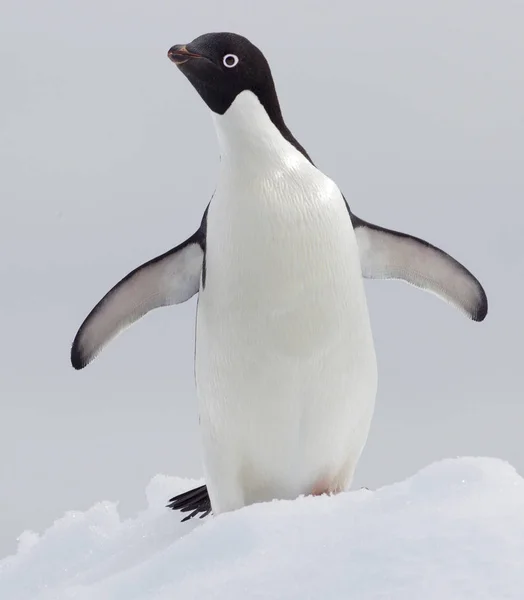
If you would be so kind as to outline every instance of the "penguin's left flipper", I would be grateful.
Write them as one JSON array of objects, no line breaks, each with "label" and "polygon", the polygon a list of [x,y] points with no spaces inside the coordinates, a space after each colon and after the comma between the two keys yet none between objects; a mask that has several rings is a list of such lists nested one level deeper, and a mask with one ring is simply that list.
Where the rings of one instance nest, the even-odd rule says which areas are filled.
[{"label": "penguin's left flipper", "polygon": [[91,362],[108,342],[147,313],[156,308],[184,302],[198,292],[204,256],[205,236],[201,227],[195,234],[181,244],[164,254],[140,266],[125,277],[105,295],[86,318],[75,337],[71,351],[71,363],[75,369],[81,369]]},{"label": "penguin's left flipper", "polygon": [[362,220],[351,213],[351,217],[359,249],[363,277],[373,279],[399,279],[435,294],[458,308],[474,321],[482,321],[486,316],[488,308],[487,296],[479,281],[461,264],[445,252],[425,241],[410,235],[382,228]]}]

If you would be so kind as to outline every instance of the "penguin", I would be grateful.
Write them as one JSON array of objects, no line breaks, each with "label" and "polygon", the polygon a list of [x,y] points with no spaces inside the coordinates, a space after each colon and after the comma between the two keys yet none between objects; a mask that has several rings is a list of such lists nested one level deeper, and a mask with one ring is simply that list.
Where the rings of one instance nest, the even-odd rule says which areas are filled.
[{"label": "penguin", "polygon": [[181,303],[198,293],[195,342],[195,376],[205,485],[173,498],[168,506],[191,513],[188,517],[232,511],[250,504],[305,495],[335,494],[348,489],[368,435],[377,393],[377,365],[363,279],[398,279],[433,293],[450,303],[474,321],[483,321],[488,311],[487,297],[479,281],[453,257],[422,239],[374,225],[356,216],[336,183],[315,165],[284,121],[269,64],[261,51],[244,36],[224,32],[203,34],[188,44],[172,46],[167,55],[192,85],[212,114],[220,151],[220,167],[217,185],[197,231],[178,246],[136,268],[112,288],[88,315],[75,336],[71,350],[71,364],[78,370],[90,363],[110,340],[154,308]]}]

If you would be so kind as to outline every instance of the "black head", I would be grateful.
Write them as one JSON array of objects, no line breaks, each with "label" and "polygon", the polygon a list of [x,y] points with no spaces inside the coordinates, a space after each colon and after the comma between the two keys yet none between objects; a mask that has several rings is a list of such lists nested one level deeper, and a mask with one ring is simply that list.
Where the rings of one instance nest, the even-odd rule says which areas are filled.
[{"label": "black head", "polygon": [[168,56],[189,80],[212,111],[223,115],[241,91],[249,90],[256,94],[268,112],[276,110],[280,111],[269,64],[260,50],[244,37],[233,33],[209,33],[198,37],[186,45],[175,45],[168,51]]},{"label": "black head", "polygon": [[302,146],[298,143],[284,123],[269,64],[260,50],[246,38],[238,34],[223,32],[200,35],[187,45],[175,45],[168,52],[168,56],[189,80],[211,110],[221,115],[225,113],[239,94],[244,91],[251,91],[257,96],[272,121],[286,139],[300,151],[307,159],[311,160]]}]

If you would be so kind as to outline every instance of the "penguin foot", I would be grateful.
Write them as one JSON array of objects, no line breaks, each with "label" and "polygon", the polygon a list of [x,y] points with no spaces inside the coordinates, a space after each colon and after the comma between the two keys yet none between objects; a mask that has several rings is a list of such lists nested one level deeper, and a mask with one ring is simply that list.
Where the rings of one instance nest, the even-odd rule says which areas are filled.
[{"label": "penguin foot", "polygon": [[183,513],[190,512],[189,515],[182,519],[182,522],[188,521],[198,515],[203,518],[211,513],[211,504],[208,492],[207,487],[204,485],[180,494],[170,499],[166,507],[174,510],[178,510]]},{"label": "penguin foot", "polygon": [[[181,522],[187,521],[197,516],[202,519],[211,513],[211,504],[206,485],[192,489],[178,495],[170,499],[166,507],[184,513],[190,512],[190,514],[183,518]],[[312,491],[314,496],[320,495],[331,492],[320,487]],[[359,489],[370,490],[366,486]]]}]

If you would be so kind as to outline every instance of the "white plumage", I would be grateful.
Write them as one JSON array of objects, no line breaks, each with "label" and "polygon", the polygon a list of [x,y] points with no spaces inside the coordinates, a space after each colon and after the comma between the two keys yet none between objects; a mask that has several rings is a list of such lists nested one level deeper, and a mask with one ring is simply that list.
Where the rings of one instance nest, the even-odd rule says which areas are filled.
[{"label": "white plumage", "polygon": [[337,186],[282,137],[255,95],[247,91],[240,94],[224,115],[214,115],[221,152],[220,179],[208,213],[205,287],[199,293],[196,341],[196,376],[206,478],[214,513],[230,510],[253,502],[342,489],[349,485],[356,464],[366,440],[373,411],[377,385],[376,364],[356,239],[344,200]]}]

